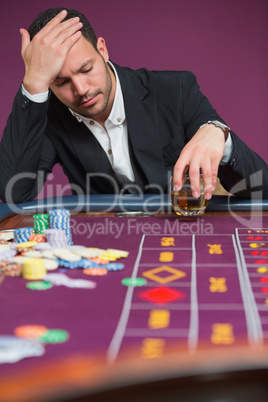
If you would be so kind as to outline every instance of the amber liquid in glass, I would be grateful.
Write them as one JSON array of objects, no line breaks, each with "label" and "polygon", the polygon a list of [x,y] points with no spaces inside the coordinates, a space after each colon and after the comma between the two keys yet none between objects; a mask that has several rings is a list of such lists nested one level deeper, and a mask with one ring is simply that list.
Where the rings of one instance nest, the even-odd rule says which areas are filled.
[{"label": "amber liquid in glass", "polygon": [[179,215],[189,216],[198,215],[204,213],[208,203],[208,199],[207,201],[203,192],[199,198],[193,198],[191,189],[185,189],[187,190],[182,190],[178,192],[174,191],[171,191],[171,201],[175,212]]}]

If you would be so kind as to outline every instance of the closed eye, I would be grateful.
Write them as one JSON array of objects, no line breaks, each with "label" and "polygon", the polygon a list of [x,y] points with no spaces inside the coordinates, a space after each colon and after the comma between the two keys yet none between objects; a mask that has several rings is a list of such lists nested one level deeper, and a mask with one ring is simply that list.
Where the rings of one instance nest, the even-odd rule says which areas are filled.
[{"label": "closed eye", "polygon": [[63,80],[62,82],[54,82],[54,83],[57,87],[61,87],[65,85],[67,82],[67,80]]},{"label": "closed eye", "polygon": [[94,67],[91,67],[86,70],[82,71],[83,74],[89,73],[92,69]]}]

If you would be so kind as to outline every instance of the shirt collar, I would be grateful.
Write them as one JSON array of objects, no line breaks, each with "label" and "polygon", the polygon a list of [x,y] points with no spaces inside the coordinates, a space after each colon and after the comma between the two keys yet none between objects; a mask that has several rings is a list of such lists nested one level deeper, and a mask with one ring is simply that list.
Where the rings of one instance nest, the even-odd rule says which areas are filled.
[{"label": "shirt collar", "polygon": [[[115,75],[116,79],[116,89],[115,96],[112,108],[110,114],[107,119],[106,122],[108,124],[119,125],[123,123],[126,117],[125,115],[125,111],[123,97],[122,90],[119,78],[116,70],[112,63],[109,60],[108,62]],[[81,115],[69,108],[69,109],[73,116],[75,116],[79,122],[89,123],[93,119],[85,117]]]}]

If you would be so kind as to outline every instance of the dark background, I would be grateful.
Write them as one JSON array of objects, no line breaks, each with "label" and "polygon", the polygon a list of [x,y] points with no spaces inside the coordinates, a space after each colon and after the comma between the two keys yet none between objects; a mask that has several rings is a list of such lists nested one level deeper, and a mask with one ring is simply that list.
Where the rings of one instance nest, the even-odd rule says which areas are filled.
[{"label": "dark background", "polygon": [[[133,1],[123,0],[97,0],[57,1],[47,0],[43,2],[31,0],[17,1],[10,0],[0,4],[1,73],[0,78],[1,95],[0,100],[0,137],[3,131],[12,106],[12,101],[24,76],[24,65],[20,55],[21,39],[19,31],[22,27],[26,29],[39,12],[51,7],[62,7],[74,8],[84,13],[94,27],[97,35],[105,38],[111,60],[119,64],[133,68],[145,67],[149,69],[190,70],[194,72],[203,92],[209,99],[220,115],[239,136],[268,163],[268,102],[267,98],[268,88],[268,54],[267,50],[268,28],[267,20],[268,14],[268,0],[137,0]],[[65,185],[67,181],[60,168],[56,166],[50,179],[41,196],[49,196],[56,195],[57,187]]]}]

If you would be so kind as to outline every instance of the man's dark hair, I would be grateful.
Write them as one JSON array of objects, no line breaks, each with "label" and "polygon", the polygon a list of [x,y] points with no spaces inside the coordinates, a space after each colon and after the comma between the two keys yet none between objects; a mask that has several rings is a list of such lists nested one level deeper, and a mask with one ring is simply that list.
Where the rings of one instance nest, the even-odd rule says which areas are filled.
[{"label": "man's dark hair", "polygon": [[48,9],[40,13],[31,24],[28,30],[31,39],[52,19],[63,10],[67,10],[67,15],[64,21],[74,17],[79,17],[80,21],[83,25],[81,29],[82,35],[91,43],[93,47],[97,50],[97,38],[95,33],[91,25],[85,16],[76,10],[62,7],[63,8],[54,8]]}]

